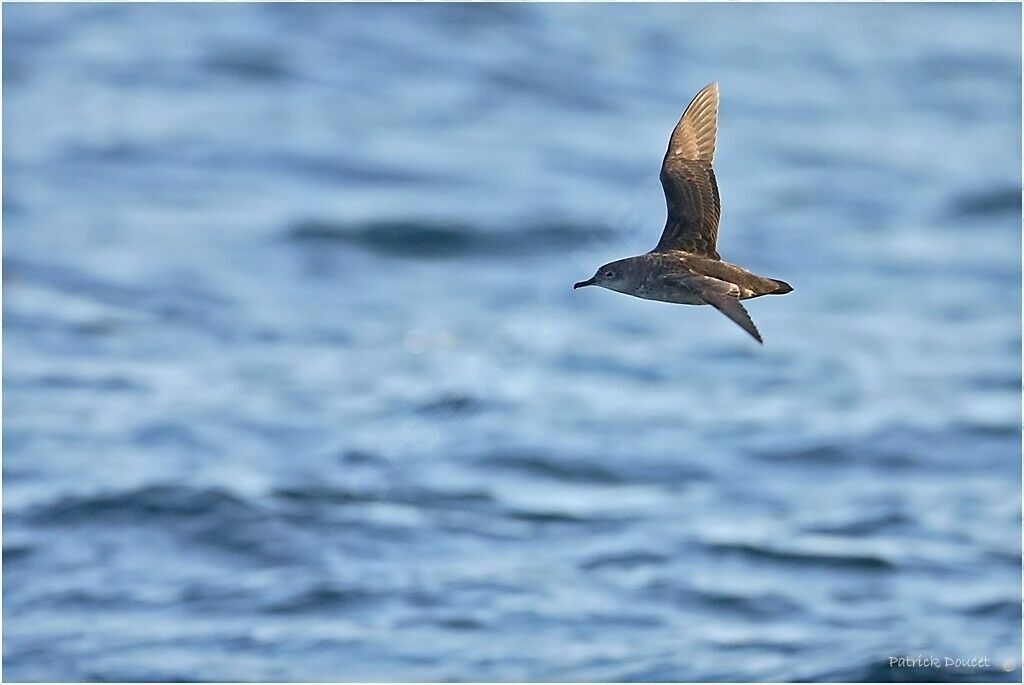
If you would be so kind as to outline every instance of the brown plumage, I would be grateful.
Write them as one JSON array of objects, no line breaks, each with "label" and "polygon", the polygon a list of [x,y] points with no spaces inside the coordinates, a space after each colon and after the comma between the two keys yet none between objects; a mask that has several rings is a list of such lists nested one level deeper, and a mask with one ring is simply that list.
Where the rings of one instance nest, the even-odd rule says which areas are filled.
[{"label": "brown plumage", "polygon": [[712,166],[717,134],[718,86],[713,83],[703,89],[688,106],[672,134],[660,174],[668,210],[666,225],[655,251],[681,250],[718,259],[716,248],[718,224],[720,219],[720,198]]},{"label": "brown plumage", "polygon": [[710,304],[743,328],[760,343],[763,339],[740,301],[768,294],[786,294],[793,289],[783,281],[760,276],[721,260],[716,248],[721,209],[720,199],[712,164],[716,145],[719,96],[717,82],[703,88],[689,105],[672,133],[660,174],[667,205],[666,225],[657,246],[649,253],[616,261],[602,266],[591,279],[575,284],[574,288],[595,285],[642,298],[682,304]]}]

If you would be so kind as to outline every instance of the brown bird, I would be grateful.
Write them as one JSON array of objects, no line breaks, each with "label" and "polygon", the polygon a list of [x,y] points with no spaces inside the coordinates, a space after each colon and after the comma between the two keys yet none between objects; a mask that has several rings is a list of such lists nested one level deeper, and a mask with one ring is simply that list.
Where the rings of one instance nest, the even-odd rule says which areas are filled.
[{"label": "brown bird", "polygon": [[592,278],[575,284],[573,289],[594,285],[641,298],[673,303],[697,305],[710,304],[735,322],[759,342],[763,343],[760,334],[740,300],[755,298],[764,295],[789,293],[794,289],[784,281],[760,276],[721,260],[716,248],[720,211],[720,199],[712,164],[716,144],[719,92],[717,82],[703,88],[688,106],[671,136],[660,174],[668,209],[667,221],[659,243],[648,253],[611,262],[600,267]]}]

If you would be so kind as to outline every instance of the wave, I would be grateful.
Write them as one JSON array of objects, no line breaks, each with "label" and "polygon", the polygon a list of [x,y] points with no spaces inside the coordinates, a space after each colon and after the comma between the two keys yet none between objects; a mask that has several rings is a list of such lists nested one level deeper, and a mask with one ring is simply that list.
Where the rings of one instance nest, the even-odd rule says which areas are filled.
[{"label": "wave", "polygon": [[622,459],[605,465],[598,462],[593,458],[567,457],[526,452],[521,454],[513,453],[500,453],[483,456],[477,460],[477,465],[530,477],[538,477],[553,481],[602,485],[647,484],[678,484],[709,480],[709,474],[702,469],[676,461],[652,462],[629,461]]},{"label": "wave", "polygon": [[175,485],[151,485],[123,492],[64,497],[54,502],[32,508],[28,516],[30,522],[40,525],[68,525],[118,521],[133,522],[183,520],[191,519],[256,520],[263,518],[263,512],[251,503],[219,488],[197,488]]},{"label": "wave", "polygon": [[373,488],[360,490],[336,486],[318,485],[306,485],[295,487],[284,487],[276,489],[270,494],[272,498],[302,507],[341,506],[381,503],[399,504],[424,509],[458,510],[462,509],[477,510],[495,503],[493,496],[489,492],[475,490],[463,491],[449,491],[418,487]]},{"label": "wave", "polygon": [[954,198],[949,208],[950,213],[954,216],[963,217],[977,217],[981,218],[1008,215],[1020,215],[1021,209],[1022,188],[1015,186],[1004,186],[990,189],[971,191]]},{"label": "wave", "polygon": [[531,454],[496,454],[479,459],[478,464],[490,468],[521,473],[528,476],[537,476],[556,481],[601,484],[619,484],[626,481],[622,474],[591,462],[579,459],[557,459]]},{"label": "wave", "polygon": [[492,403],[480,399],[469,395],[457,394],[440,395],[417,406],[418,413],[430,416],[450,417],[455,416],[467,416],[482,413],[492,406]]},{"label": "wave", "polygon": [[210,552],[227,555],[239,562],[260,566],[300,563],[304,561],[304,541],[295,539],[293,525],[285,518],[267,509],[254,500],[244,499],[221,488],[202,488],[172,485],[151,485],[121,492],[66,496],[50,503],[32,507],[23,515],[29,524],[42,527],[77,528],[86,526],[119,527],[124,529],[157,531],[190,546]]},{"label": "wave", "polygon": [[613,234],[610,230],[564,224],[541,224],[512,228],[488,229],[459,222],[392,221],[374,221],[366,223],[349,224],[319,220],[304,220],[293,225],[285,231],[285,239],[293,244],[322,246],[327,245],[347,246],[352,245],[377,253],[390,256],[424,259],[449,258],[471,256],[492,256],[511,257],[541,254],[554,249],[574,249],[588,241],[602,241],[610,239]]},{"label": "wave", "polygon": [[269,613],[280,614],[305,613],[316,612],[329,613],[367,607],[375,604],[388,597],[379,593],[357,588],[345,588],[332,585],[319,585],[299,592],[291,597],[269,603],[264,610]]},{"label": "wave", "polygon": [[749,543],[732,543],[714,542],[706,543],[709,549],[716,553],[742,556],[753,562],[772,562],[782,564],[789,564],[833,570],[888,571],[895,570],[895,563],[882,557],[868,554],[823,554],[806,551],[778,549]]},{"label": "wave", "polygon": [[637,551],[633,552],[615,553],[595,556],[581,563],[580,568],[584,570],[617,569],[627,570],[647,566],[660,566],[670,562],[671,558],[666,555],[650,552]]},{"label": "wave", "polygon": [[[908,471],[922,466],[933,467],[938,464],[947,469],[961,469],[976,468],[980,463],[1002,468],[1013,466],[1013,461],[1007,458],[1007,445],[1011,439],[1017,441],[1020,427],[1008,422],[986,422],[970,419],[951,421],[941,429],[935,430],[913,427],[885,427],[867,434],[834,438],[824,442],[803,441],[789,445],[783,444],[755,450],[752,455],[759,460],[776,464],[813,467],[841,467],[870,465],[892,471]],[[972,460],[965,462],[962,458],[964,437],[971,438]]]},{"label": "wave", "polygon": [[857,537],[867,537],[882,533],[892,529],[914,524],[913,518],[899,512],[892,512],[875,516],[868,516],[859,519],[839,522],[813,525],[806,528],[808,532],[831,535]]},{"label": "wave", "polygon": [[35,554],[36,550],[35,546],[24,544],[19,545],[4,545],[2,554],[4,562],[8,564],[16,563],[28,559]]}]

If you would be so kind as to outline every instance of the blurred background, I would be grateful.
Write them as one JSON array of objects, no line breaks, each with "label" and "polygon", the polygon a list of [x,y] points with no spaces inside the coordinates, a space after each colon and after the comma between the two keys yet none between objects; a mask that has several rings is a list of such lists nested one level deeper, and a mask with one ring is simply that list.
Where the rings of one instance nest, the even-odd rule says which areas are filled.
[{"label": "blurred background", "polygon": [[[1021,7],[1012,5],[231,5],[6,5],[3,9],[3,416],[3,651],[5,680],[1020,680]],[[719,248],[725,259],[794,284],[794,294],[748,303],[766,341],[763,349],[718,312],[570,288],[605,261],[650,250],[665,221],[658,171],[670,131],[694,93],[715,79],[723,91],[716,167],[724,206]],[[889,668],[890,655],[989,659],[976,668]]]}]

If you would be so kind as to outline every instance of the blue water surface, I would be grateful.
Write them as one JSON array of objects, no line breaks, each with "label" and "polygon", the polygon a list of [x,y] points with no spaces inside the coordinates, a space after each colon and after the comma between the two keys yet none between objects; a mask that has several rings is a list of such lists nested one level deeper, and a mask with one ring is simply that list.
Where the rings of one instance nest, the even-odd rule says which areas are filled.
[{"label": "blue water surface", "polygon": [[[1021,7],[1013,5],[276,5],[6,5],[3,9],[3,668],[9,680],[1020,680]],[[658,171],[669,133],[691,96],[715,79],[723,92],[716,166],[724,206],[719,248],[726,259],[794,285],[793,294],[749,302],[764,348],[713,309],[650,303],[598,289],[570,289],[605,261],[649,250],[665,220]],[[889,657],[985,658],[987,666],[890,666]]]}]

